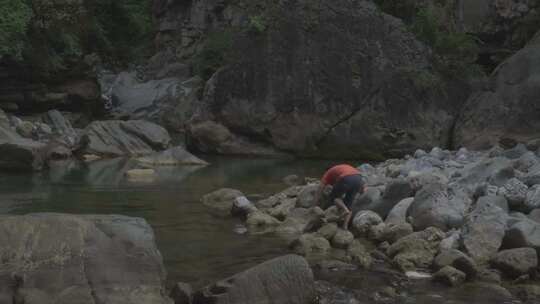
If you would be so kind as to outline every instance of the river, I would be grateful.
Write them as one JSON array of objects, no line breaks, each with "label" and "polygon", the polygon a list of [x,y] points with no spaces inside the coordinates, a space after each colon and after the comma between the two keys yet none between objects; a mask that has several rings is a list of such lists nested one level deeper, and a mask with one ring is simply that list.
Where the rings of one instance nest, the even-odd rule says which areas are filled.
[{"label": "river", "polygon": [[[208,157],[211,165],[207,167],[187,167],[159,168],[154,179],[129,182],[124,176],[125,171],[138,166],[133,161],[122,159],[107,160],[85,163],[73,161],[57,162],[47,171],[31,174],[0,173],[0,212],[4,214],[23,214],[35,212],[118,214],[145,218],[155,230],[158,247],[162,253],[170,282],[181,281],[200,287],[243,270],[268,259],[287,253],[287,246],[282,240],[270,235],[253,235],[242,233],[241,223],[233,219],[224,219],[211,216],[199,201],[204,194],[223,187],[237,188],[252,197],[269,195],[286,188],[281,179],[290,174],[315,177],[320,175],[331,162],[310,160],[302,161]],[[464,289],[452,290],[438,287],[430,283],[419,282],[411,285],[407,302],[414,303],[513,303],[481,289]],[[324,275],[324,278],[348,287],[370,291],[372,285],[390,284],[388,275],[383,273],[355,271],[348,274]]]}]

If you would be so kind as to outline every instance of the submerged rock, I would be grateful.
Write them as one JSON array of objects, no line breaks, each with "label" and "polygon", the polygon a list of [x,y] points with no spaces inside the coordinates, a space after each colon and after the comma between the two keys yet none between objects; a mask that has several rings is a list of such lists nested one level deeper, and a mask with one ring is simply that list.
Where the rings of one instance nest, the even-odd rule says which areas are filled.
[{"label": "submerged rock", "polygon": [[208,207],[212,210],[214,214],[225,217],[231,215],[232,208],[235,201],[238,197],[243,197],[244,195],[243,193],[234,189],[224,188],[215,191],[211,193],[204,195],[202,199],[203,204]]},{"label": "submerged rock", "polygon": [[0,272],[11,274],[2,278],[4,286],[20,286],[16,289],[0,288],[0,299],[17,299],[23,303],[73,303],[92,304],[96,303],[155,304],[172,304],[172,300],[165,296],[165,272],[161,255],[156,247],[153,231],[144,219],[113,215],[74,215],[50,214],[31,214],[23,216],[4,216],[0,218],[0,241],[3,245],[0,250],[3,262],[0,266]]},{"label": "submerged rock", "polygon": [[158,166],[168,166],[191,165],[208,165],[207,162],[195,156],[187,151],[183,147],[179,146],[177,147],[171,148],[161,152],[157,152],[146,156],[137,158],[138,162],[145,165]]}]

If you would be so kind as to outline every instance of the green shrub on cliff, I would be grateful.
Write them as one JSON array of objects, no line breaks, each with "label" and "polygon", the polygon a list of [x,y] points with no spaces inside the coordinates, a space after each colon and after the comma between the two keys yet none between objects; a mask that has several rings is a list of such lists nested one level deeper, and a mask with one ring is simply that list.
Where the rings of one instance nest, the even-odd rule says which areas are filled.
[{"label": "green shrub on cliff", "polygon": [[29,5],[26,1],[18,0],[0,0],[0,56],[10,56],[16,59],[21,59],[25,43],[25,35],[30,20],[32,16],[32,11]]}]

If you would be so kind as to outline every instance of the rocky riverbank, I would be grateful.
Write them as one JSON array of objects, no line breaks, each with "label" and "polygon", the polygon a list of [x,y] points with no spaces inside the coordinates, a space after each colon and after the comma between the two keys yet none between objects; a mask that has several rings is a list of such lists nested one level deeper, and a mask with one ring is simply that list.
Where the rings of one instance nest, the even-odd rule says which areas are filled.
[{"label": "rocky riverbank", "polygon": [[[318,181],[309,178],[270,197],[252,202],[245,199],[241,190],[222,189],[204,196],[201,201],[213,212],[222,216],[238,216],[243,218],[250,233],[277,233],[290,241],[290,250],[325,268],[353,268],[370,269],[382,266],[395,269],[409,277],[425,277],[442,284],[455,287],[472,282],[478,282],[528,301],[539,301],[538,260],[540,222],[537,215],[540,205],[538,190],[540,186],[540,160],[534,151],[539,148],[531,143],[527,146],[519,145],[507,150],[497,147],[485,152],[473,152],[463,149],[453,152],[435,148],[428,153],[421,150],[402,159],[391,159],[376,165],[363,164],[358,166],[368,181],[369,190],[357,198],[352,207],[354,214],[350,232],[338,228],[342,219],[333,205],[324,210],[314,199]],[[287,181],[297,182],[300,180],[289,177]]]}]

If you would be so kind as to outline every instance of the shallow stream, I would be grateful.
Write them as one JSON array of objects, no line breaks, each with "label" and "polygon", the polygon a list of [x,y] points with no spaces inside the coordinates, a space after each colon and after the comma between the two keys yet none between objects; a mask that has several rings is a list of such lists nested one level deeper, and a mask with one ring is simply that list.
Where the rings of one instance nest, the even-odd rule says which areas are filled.
[{"label": "shallow stream", "polygon": [[[287,253],[287,246],[283,241],[271,235],[255,235],[243,234],[239,221],[212,217],[199,201],[204,194],[223,187],[237,188],[250,196],[262,196],[271,194],[286,188],[281,179],[290,174],[315,177],[320,175],[331,162],[325,161],[311,161],[244,159],[211,157],[207,159],[213,164],[205,168],[189,167],[159,168],[155,179],[128,182],[123,173],[137,165],[132,161],[121,159],[99,161],[87,164],[71,161],[57,163],[48,171],[32,174],[0,173],[0,214],[21,214],[41,212],[120,214],[145,218],[155,230],[158,247],[162,253],[170,282],[181,281],[200,287],[243,270],[273,257]],[[482,288],[452,290],[438,287],[430,283],[420,282],[411,285],[407,302],[416,303],[512,303]],[[392,276],[385,273],[356,271],[346,274],[340,273],[323,275],[324,278],[351,288],[364,290],[368,293],[373,288],[392,283]]]}]

